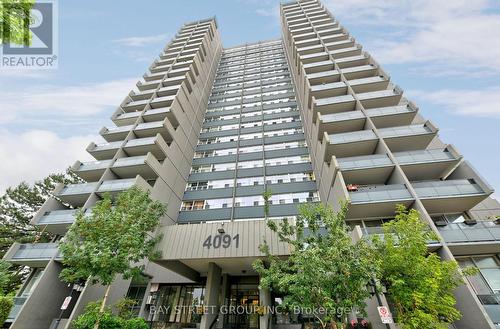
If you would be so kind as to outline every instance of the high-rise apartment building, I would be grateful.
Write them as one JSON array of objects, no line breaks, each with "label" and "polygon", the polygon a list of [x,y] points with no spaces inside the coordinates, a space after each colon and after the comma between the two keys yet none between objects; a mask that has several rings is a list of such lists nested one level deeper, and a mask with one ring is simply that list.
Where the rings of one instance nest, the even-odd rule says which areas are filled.
[{"label": "high-rise apartment building", "polygon": [[[266,239],[273,254],[286,256],[290,250],[265,225],[263,191],[272,191],[268,213],[271,218],[294,217],[301,203],[318,201],[337,207],[342,200],[350,204],[347,222],[358,236],[380,233],[382,224],[394,217],[395,205],[400,204],[416,209],[442,240],[428,247],[445,259],[456,259],[461,266],[475,265],[481,271],[456,291],[457,305],[464,317],[453,325],[458,329],[498,328],[500,324],[500,226],[494,221],[500,214],[500,204],[490,197],[493,190],[452,145],[439,140],[437,127],[419,114],[418,107],[403,96],[403,92],[323,5],[316,0],[300,1],[281,4],[282,39],[223,49],[215,18],[184,25],[110,118],[116,126],[99,131],[106,143],[90,144],[87,150],[97,161],[74,164],[73,169],[86,183],[58,187],[32,220],[33,224],[58,235],[52,243],[14,244],[5,257],[8,261],[28,266],[31,272],[15,299],[16,304],[9,317],[12,328],[53,328],[60,317],[58,328],[69,328],[70,321],[78,316],[88,302],[101,298],[104,288],[98,285],[67,286],[57,278],[62,266],[57,244],[72,223],[77,207],[89,212],[106,191],[115,194],[134,185],[150,191],[153,198],[168,204],[168,211],[158,231],[164,235],[159,247],[163,256],[156,262],[148,262],[142,279],[116,281],[113,285],[109,303],[126,295],[139,301],[138,313],[150,321],[155,328],[273,328],[295,326],[299,319],[292,316],[212,312],[196,314],[188,306],[203,305],[210,307],[279,304],[282,296],[258,288],[259,279],[251,263],[261,256],[259,245]],[[374,297],[367,301],[368,320],[374,328],[385,328],[377,314],[378,299]],[[73,295],[66,311],[59,311],[64,298]]]}]

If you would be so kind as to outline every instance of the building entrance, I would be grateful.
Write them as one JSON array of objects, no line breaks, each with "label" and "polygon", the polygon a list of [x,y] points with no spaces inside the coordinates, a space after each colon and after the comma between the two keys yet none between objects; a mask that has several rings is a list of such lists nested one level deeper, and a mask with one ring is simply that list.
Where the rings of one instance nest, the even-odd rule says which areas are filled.
[{"label": "building entrance", "polygon": [[256,312],[256,309],[259,304],[259,295],[258,286],[255,284],[231,284],[228,308],[227,322],[224,327],[228,329],[259,329],[259,316]]}]

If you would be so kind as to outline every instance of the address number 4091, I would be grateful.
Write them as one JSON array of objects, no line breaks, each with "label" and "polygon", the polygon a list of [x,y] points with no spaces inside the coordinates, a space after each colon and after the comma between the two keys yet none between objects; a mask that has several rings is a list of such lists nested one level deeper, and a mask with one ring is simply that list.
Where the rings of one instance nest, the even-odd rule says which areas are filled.
[{"label": "address number 4091", "polygon": [[221,248],[228,248],[232,246],[230,245],[234,245],[235,249],[239,247],[239,234],[232,236],[228,234],[223,234],[218,235],[213,235],[215,236],[209,235],[203,243],[203,247],[209,249],[212,247],[215,249]]}]

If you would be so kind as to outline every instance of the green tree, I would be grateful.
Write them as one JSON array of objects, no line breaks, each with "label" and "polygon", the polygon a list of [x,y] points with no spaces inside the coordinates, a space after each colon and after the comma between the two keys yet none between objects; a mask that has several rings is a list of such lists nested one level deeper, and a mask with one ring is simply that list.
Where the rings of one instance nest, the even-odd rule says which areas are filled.
[{"label": "green tree", "polygon": [[9,270],[10,264],[0,259],[0,325],[4,323],[8,316],[13,305],[13,301],[11,296],[6,296],[6,290],[8,289],[12,274]]},{"label": "green tree", "polygon": [[[408,211],[401,205],[397,207],[395,219],[383,225],[384,239],[374,237],[374,244],[378,251],[378,262],[380,266],[380,278],[386,287],[389,300],[393,303],[397,322],[405,329],[445,329],[454,321],[460,319],[461,314],[454,306],[456,301],[453,295],[453,290],[463,283],[463,277],[456,261],[444,261],[434,253],[429,253],[427,245],[428,241],[434,241],[438,238],[421,219],[418,211],[412,209]],[[467,275],[474,273],[474,269],[468,269],[463,273]]]},{"label": "green tree", "polygon": [[[29,243],[36,241],[41,242],[49,242],[53,237],[53,235],[45,231],[38,226],[34,226],[30,223],[34,215],[49,197],[53,197],[52,192],[58,183],[68,184],[81,182],[83,181],[68,169],[65,174],[52,174],[42,180],[35,182],[33,185],[23,182],[14,187],[9,187],[0,198],[0,258],[4,256],[7,251],[14,242]],[[8,284],[5,288],[6,294],[13,293],[19,285],[26,277],[28,273],[25,267],[17,265],[12,265],[9,269],[13,275],[10,276],[10,280]]]},{"label": "green tree", "polygon": [[34,0],[0,0],[0,44],[7,44],[12,43],[20,45],[31,45],[32,37],[29,27],[35,18],[31,14],[31,10],[35,2]]},{"label": "green tree", "polygon": [[124,317],[122,314],[114,315],[109,307],[107,307],[100,313],[101,301],[89,303],[86,307],[84,313],[74,320],[72,324],[75,329],[92,329],[99,320],[99,325],[101,329],[148,329],[149,327],[146,321],[141,318]]},{"label": "green tree", "polygon": [[370,280],[376,271],[372,258],[374,251],[368,242],[363,240],[352,243],[349,229],[345,223],[347,206],[343,205],[337,214],[331,207],[320,204],[307,204],[300,207],[298,216],[294,224],[285,219],[278,221],[268,221],[269,228],[278,234],[280,241],[290,244],[291,252],[287,259],[271,255],[268,244],[261,245],[261,250],[266,256],[264,260],[258,260],[254,263],[254,267],[261,277],[261,287],[278,291],[285,296],[284,303],[287,308],[317,309],[321,311],[312,314],[324,329],[329,323],[334,328],[345,328],[348,315],[354,308],[363,312],[365,307],[365,301],[370,295],[366,288]]},{"label": "green tree", "polygon": [[145,259],[152,259],[158,256],[155,247],[161,236],[153,237],[151,233],[158,225],[161,217],[165,214],[166,208],[161,202],[151,200],[148,192],[143,191],[136,187],[132,187],[128,190],[120,193],[114,203],[111,195],[107,194],[93,207],[90,215],[86,215],[81,211],[77,216],[75,222],[68,231],[59,247],[63,257],[64,268],[59,275],[64,282],[72,283],[82,280],[88,280],[92,283],[99,283],[107,287],[101,304],[100,313],[104,312],[107,297],[112,283],[117,275],[121,274],[125,278],[130,278],[141,273],[144,266],[138,264]]}]

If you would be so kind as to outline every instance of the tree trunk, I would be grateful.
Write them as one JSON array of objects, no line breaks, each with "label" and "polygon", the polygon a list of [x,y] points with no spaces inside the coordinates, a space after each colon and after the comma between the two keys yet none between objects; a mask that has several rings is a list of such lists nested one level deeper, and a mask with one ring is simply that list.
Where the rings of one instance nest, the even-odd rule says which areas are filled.
[{"label": "tree trunk", "polygon": [[106,289],[101,305],[96,323],[95,324],[94,329],[98,329],[99,327],[100,318],[102,313],[104,312],[106,303],[109,293],[111,286],[111,284],[109,284]]}]

